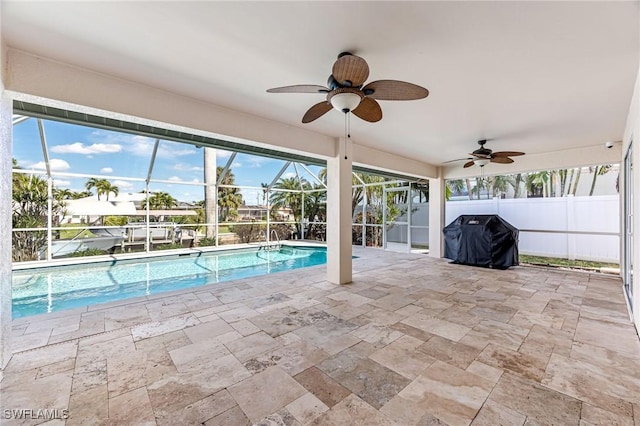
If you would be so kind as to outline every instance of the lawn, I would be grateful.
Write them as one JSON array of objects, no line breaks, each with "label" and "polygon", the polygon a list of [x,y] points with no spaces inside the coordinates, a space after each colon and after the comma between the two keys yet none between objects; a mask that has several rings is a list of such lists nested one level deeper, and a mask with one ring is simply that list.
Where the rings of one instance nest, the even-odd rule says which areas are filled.
[{"label": "lawn", "polygon": [[618,269],[621,265],[613,263],[598,262],[581,260],[572,260],[560,258],[547,257],[524,255],[520,254],[519,259],[521,264],[526,264],[550,266],[563,267],[578,269],[598,270],[602,268],[607,268]]}]

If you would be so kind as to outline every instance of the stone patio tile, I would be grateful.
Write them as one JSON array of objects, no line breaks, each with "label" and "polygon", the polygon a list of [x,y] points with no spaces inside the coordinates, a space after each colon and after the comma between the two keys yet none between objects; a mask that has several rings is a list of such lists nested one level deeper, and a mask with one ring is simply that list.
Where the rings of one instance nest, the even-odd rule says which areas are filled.
[{"label": "stone patio tile", "polygon": [[250,308],[245,306],[234,309],[227,311],[217,313],[220,317],[220,318],[228,322],[233,322],[254,317],[259,315],[258,312]]},{"label": "stone patio tile", "polygon": [[399,338],[403,336],[403,333],[392,329],[385,325],[374,323],[368,323],[350,332],[350,334],[362,340],[375,345],[378,347],[382,347],[387,345]]},{"label": "stone patio tile", "polygon": [[262,330],[249,321],[244,319],[229,324],[239,333],[243,336],[247,336],[261,331]]},{"label": "stone patio tile", "polygon": [[422,408],[422,414],[429,413],[450,425],[467,425],[473,420],[493,388],[493,384],[488,380],[452,366],[440,361],[435,361],[423,374],[419,376],[398,394],[402,398],[415,402]]},{"label": "stone patio tile", "polygon": [[295,334],[317,347],[321,348],[331,355],[338,353],[342,350],[354,345],[362,340],[348,333],[358,327],[358,326],[348,321],[345,321],[335,317],[331,318],[319,321],[311,325],[295,330]]},{"label": "stone patio tile", "polygon": [[329,358],[316,366],[319,369],[372,406],[377,409],[383,406],[408,384],[410,380],[380,364],[368,358],[366,354],[359,353],[359,347],[353,347],[345,350]]},{"label": "stone patio tile", "polygon": [[151,405],[145,386],[109,399],[109,423],[120,425],[134,425],[138,426],[149,425],[156,425],[155,417]]},{"label": "stone patio tile", "polygon": [[491,320],[483,320],[481,323],[473,327],[473,332],[469,334],[480,336],[485,339],[488,343],[493,343],[513,350],[517,350],[529,333],[529,329],[518,327],[513,325]]},{"label": "stone patio tile", "polygon": [[440,336],[435,336],[417,348],[432,358],[451,364],[461,369],[466,369],[476,358],[482,350],[476,347],[470,346],[460,342],[455,342]]},{"label": "stone patio tile", "polygon": [[52,375],[68,371],[72,371],[75,367],[75,358],[72,358],[46,365],[39,368],[36,377],[38,379]]},{"label": "stone patio tile", "polygon": [[[228,389],[235,400],[247,416],[252,422],[256,422],[284,407],[306,393],[305,389],[285,372],[277,366],[273,366],[260,373],[246,379],[232,386]],[[256,395],[262,395],[263,397],[256,398]]]},{"label": "stone patio tile", "polygon": [[122,354],[118,356],[111,357],[107,359],[107,374],[109,397],[111,398],[138,388],[145,385],[144,375],[147,361],[145,352],[136,351],[132,353]]},{"label": "stone patio tile", "polygon": [[220,358],[211,358],[205,368],[192,370],[188,372],[169,375],[147,386],[150,399],[157,417],[164,417],[193,403],[209,396],[223,389],[233,385],[245,379],[251,375],[234,356],[228,355]]},{"label": "stone patio tile", "polygon": [[189,403],[185,406],[170,413],[162,414],[156,413],[156,421],[158,425],[167,425],[169,426],[178,424],[183,425],[198,425],[203,424],[208,420],[213,418],[237,406],[237,405],[227,390],[221,390],[221,391],[197,401]]},{"label": "stone patio tile", "polygon": [[71,395],[69,405],[69,418],[66,423],[68,426],[79,425],[84,425],[105,424],[109,416],[109,402],[107,385],[105,384],[83,392],[78,392]]},{"label": "stone patio tile", "polygon": [[517,374],[539,383],[544,376],[545,369],[548,359],[542,359],[520,352],[514,351],[498,345],[490,344],[480,354],[477,359],[485,364]]},{"label": "stone patio tile", "polygon": [[525,415],[518,412],[489,399],[485,403],[471,424],[474,426],[488,426],[503,425],[520,426],[524,425],[527,419]]},{"label": "stone patio tile", "polygon": [[416,301],[414,298],[402,293],[394,293],[372,301],[369,304],[376,307],[391,311],[394,311],[410,304]]},{"label": "stone patio tile", "polygon": [[350,305],[357,307],[374,301],[374,299],[367,298],[351,292],[347,291],[339,291],[341,292],[334,293],[327,296],[327,298],[338,302],[344,302]]},{"label": "stone patio tile", "polygon": [[314,395],[326,405],[331,408],[348,396],[351,392],[316,367],[311,367],[293,377],[299,383],[303,386],[303,387]]},{"label": "stone patio tile", "polygon": [[206,369],[210,360],[220,358],[231,354],[229,350],[220,342],[211,339],[205,340],[169,351],[172,360],[178,371],[183,372]]},{"label": "stone patio tile", "polygon": [[252,422],[248,419],[242,410],[237,404],[234,407],[204,422],[204,426],[251,426]]},{"label": "stone patio tile", "polygon": [[416,349],[425,342],[413,337],[405,335],[385,347],[378,350],[369,356],[369,358],[409,379],[413,380],[422,373],[436,360],[422,351]]},{"label": "stone patio tile", "polygon": [[537,424],[560,425],[579,424],[581,402],[571,397],[547,388],[530,380],[513,375],[505,372],[495,387],[489,399],[527,416],[529,420]]},{"label": "stone patio tile", "polygon": [[589,318],[585,316],[581,316],[578,322],[574,338],[576,341],[602,347],[624,354],[632,356],[640,353],[640,344],[633,326],[628,322],[625,324],[601,318],[597,319],[593,317]]},{"label": "stone patio tile", "polygon": [[46,330],[40,331],[28,334],[23,334],[14,338],[12,342],[11,350],[16,353],[28,350],[45,346],[48,343],[51,336],[51,328]]},{"label": "stone patio tile", "polygon": [[609,425],[630,426],[634,426],[634,420],[633,416],[628,416],[621,413],[614,413],[594,406],[587,403],[583,403],[581,413],[581,421],[588,425]]},{"label": "stone patio tile", "polygon": [[307,393],[306,393],[286,406],[287,411],[290,413],[303,425],[307,424],[312,421],[330,408],[311,393]]},{"label": "stone patio tile", "polygon": [[263,332],[259,332],[227,343],[225,345],[232,354],[241,362],[245,362],[263,353],[280,347],[280,345],[277,341],[267,334]]},{"label": "stone patio tile", "polygon": [[131,332],[134,342],[140,340],[160,335],[194,326],[200,323],[200,322],[196,316],[192,314],[182,315],[183,316],[169,318],[167,319],[132,327]]},{"label": "stone patio tile", "polygon": [[60,410],[65,410],[69,408],[69,403],[71,391],[72,376],[71,372],[64,372],[35,380],[33,375],[5,383],[5,378],[0,384],[0,393],[2,396],[2,409],[9,409]]},{"label": "stone patio tile", "polygon": [[274,413],[270,414],[254,424],[256,426],[303,426],[286,408],[283,408]]},{"label": "stone patio tile", "polygon": [[401,426],[401,423],[397,423],[362,400],[352,393],[331,409],[315,419],[315,420],[308,424],[312,426],[333,425],[350,425],[383,426]]},{"label": "stone patio tile", "polygon": [[305,341],[299,341],[277,349],[262,354],[245,362],[245,367],[254,374],[262,371],[270,366],[277,365],[289,374],[293,376],[320,362],[330,356],[325,351],[309,344]]},{"label": "stone patio tile", "polygon": [[402,323],[449,339],[454,341],[458,341],[471,330],[471,328],[433,317],[418,313],[407,318],[401,321]]},{"label": "stone patio tile", "polygon": [[554,353],[550,358],[542,384],[549,388],[563,393],[614,413],[620,413],[624,416],[630,415],[632,411],[631,403],[640,401],[640,377],[617,373],[613,370],[596,366],[586,362],[568,358]]},{"label": "stone patio tile", "polygon": [[26,368],[36,368],[43,367],[50,364],[75,359],[79,345],[75,342],[69,342],[61,344],[48,346],[33,350],[14,354],[5,369],[6,374],[13,371],[20,371]]},{"label": "stone patio tile", "polygon": [[504,372],[502,369],[496,368],[489,365],[483,363],[477,360],[475,360],[467,367],[466,371],[484,378],[496,384]]},{"label": "stone patio tile", "polygon": [[423,330],[403,323],[404,322],[400,322],[389,326],[393,329],[402,332],[402,333],[422,341],[426,342],[435,335]]},{"label": "stone patio tile", "polygon": [[184,331],[186,335],[193,343],[197,343],[206,340],[212,339],[223,334],[234,331],[234,329],[225,321],[221,319],[205,322],[185,329]]},{"label": "stone patio tile", "polygon": [[336,319],[338,318],[314,307],[301,310],[291,307],[284,308],[268,312],[252,318],[248,321],[264,331],[272,337],[276,337],[323,320]]}]

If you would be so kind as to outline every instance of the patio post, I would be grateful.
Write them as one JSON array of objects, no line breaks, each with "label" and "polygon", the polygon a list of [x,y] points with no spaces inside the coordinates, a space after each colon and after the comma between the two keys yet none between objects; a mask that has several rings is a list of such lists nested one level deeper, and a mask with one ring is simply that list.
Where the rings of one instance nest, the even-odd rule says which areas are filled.
[{"label": "patio post", "polygon": [[346,284],[352,282],[352,237],[351,233],[352,227],[351,207],[352,191],[352,149],[350,140],[342,138],[336,140],[335,156],[327,160],[327,281],[336,284]]},{"label": "patio post", "polygon": [[12,312],[12,202],[12,99],[4,90],[3,77],[5,60],[0,63],[0,381],[2,376],[1,372],[9,361],[11,356]]},{"label": "patio post", "polygon": [[440,258],[444,256],[444,244],[442,230],[445,225],[445,180],[442,176],[442,170],[439,168],[438,172],[439,178],[429,178],[429,256]]}]

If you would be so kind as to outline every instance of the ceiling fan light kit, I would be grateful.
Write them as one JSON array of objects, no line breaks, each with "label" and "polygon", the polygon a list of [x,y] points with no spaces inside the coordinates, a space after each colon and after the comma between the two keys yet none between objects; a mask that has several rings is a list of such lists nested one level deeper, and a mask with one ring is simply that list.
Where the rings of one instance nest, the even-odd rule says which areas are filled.
[{"label": "ceiling fan light kit", "polygon": [[356,109],[359,105],[363,97],[362,93],[354,89],[346,88],[341,88],[333,91],[329,95],[329,100],[331,104],[335,109],[344,113],[348,113]]},{"label": "ceiling fan light kit", "polygon": [[382,111],[377,100],[415,100],[427,97],[429,93],[427,89],[411,83],[395,80],[378,80],[364,85],[369,75],[369,67],[365,59],[347,52],[341,52],[333,65],[332,70],[327,82],[328,87],[316,85],[299,85],[280,87],[268,89],[268,93],[313,93],[326,95],[326,100],[312,106],[303,116],[302,123],[308,123],[314,121],[334,108],[339,111],[347,114],[351,112],[358,117],[369,122],[376,122],[382,119]]}]

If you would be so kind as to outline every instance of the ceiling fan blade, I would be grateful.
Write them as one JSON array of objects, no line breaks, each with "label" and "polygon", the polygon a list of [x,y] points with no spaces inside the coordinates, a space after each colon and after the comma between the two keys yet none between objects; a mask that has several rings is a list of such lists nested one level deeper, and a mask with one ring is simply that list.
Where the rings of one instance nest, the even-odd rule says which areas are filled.
[{"label": "ceiling fan blade", "polygon": [[512,163],[515,161],[514,160],[508,157],[499,156],[497,157],[493,157],[489,160],[494,163],[507,164]]},{"label": "ceiling fan blade", "polygon": [[463,167],[466,168],[473,166],[475,164],[474,161],[470,161],[466,163],[465,163]]},{"label": "ceiling fan blade", "polygon": [[472,160],[472,158],[468,157],[464,157],[466,158],[461,158],[447,161],[442,163],[443,164],[451,163],[453,162],[465,160]]},{"label": "ceiling fan blade", "polygon": [[506,151],[498,151],[500,152],[495,152],[491,155],[494,157],[508,157],[525,155],[525,153],[524,152]]},{"label": "ceiling fan blade", "polygon": [[429,95],[429,91],[422,87],[408,82],[393,80],[378,80],[368,84],[362,89],[366,96],[380,100],[415,100],[424,98]]},{"label": "ceiling fan blade", "polygon": [[343,55],[334,64],[332,70],[332,75],[339,84],[344,85],[347,81],[351,82],[351,87],[360,86],[365,82],[369,75],[369,68],[367,63],[363,58],[353,55]]},{"label": "ceiling fan blade", "polygon": [[309,123],[315,120],[325,114],[333,108],[331,104],[325,101],[316,104],[311,107],[305,114],[302,119],[302,123]]},{"label": "ceiling fan blade", "polygon": [[365,97],[364,97],[358,107],[352,111],[355,115],[364,120],[370,122],[376,122],[381,120],[382,116],[382,111],[380,105],[375,100]]},{"label": "ceiling fan blade", "polygon": [[291,85],[293,86],[288,86],[273,88],[267,90],[268,93],[320,93],[327,94],[330,90],[324,86],[316,85]]}]

